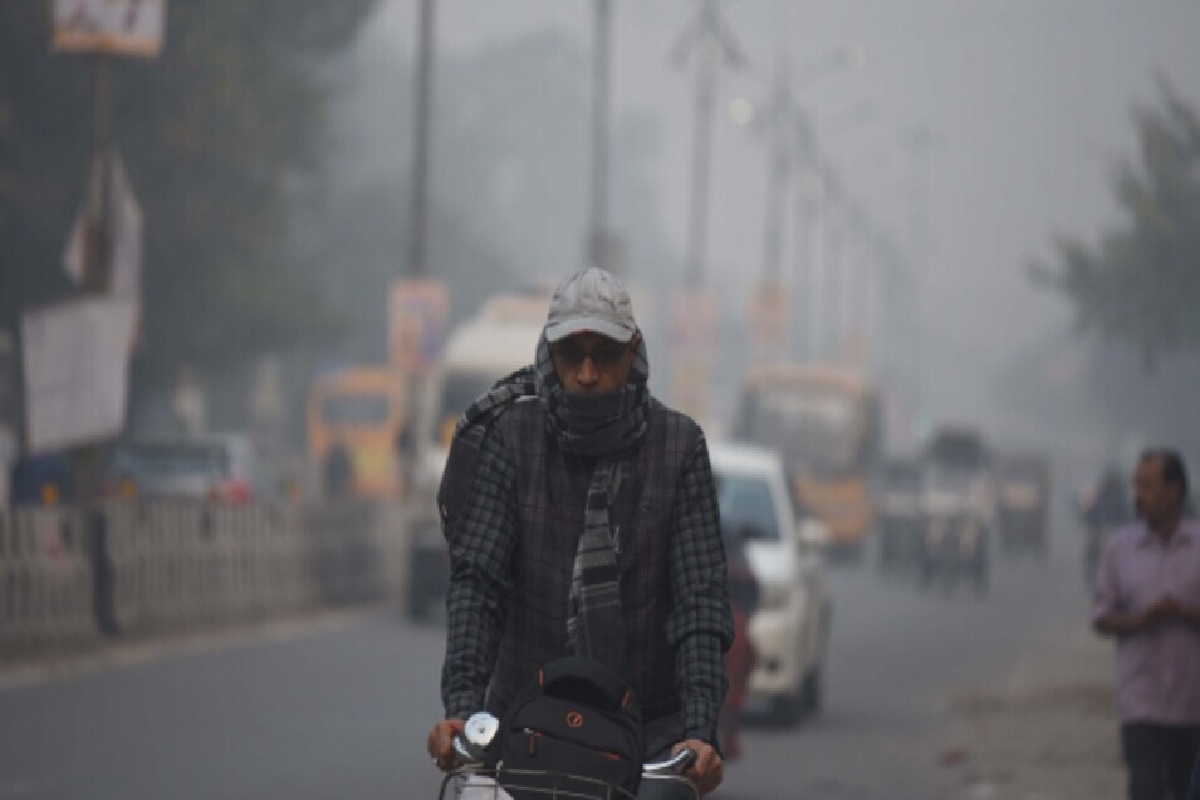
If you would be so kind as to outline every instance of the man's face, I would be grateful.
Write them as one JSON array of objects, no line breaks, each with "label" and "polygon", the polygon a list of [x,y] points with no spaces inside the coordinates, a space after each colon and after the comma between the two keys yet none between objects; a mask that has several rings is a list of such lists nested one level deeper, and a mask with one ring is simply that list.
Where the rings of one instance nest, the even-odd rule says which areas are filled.
[{"label": "man's face", "polygon": [[1180,506],[1180,488],[1167,482],[1164,478],[1162,458],[1150,457],[1142,460],[1137,467],[1134,482],[1136,509],[1139,518],[1149,521],[1161,520],[1170,517]]},{"label": "man's face", "polygon": [[622,388],[628,381],[636,349],[640,339],[640,333],[627,343],[622,343],[599,334],[586,332],[566,337],[550,345],[551,358],[557,375],[565,391],[571,395],[598,395],[614,392]]}]

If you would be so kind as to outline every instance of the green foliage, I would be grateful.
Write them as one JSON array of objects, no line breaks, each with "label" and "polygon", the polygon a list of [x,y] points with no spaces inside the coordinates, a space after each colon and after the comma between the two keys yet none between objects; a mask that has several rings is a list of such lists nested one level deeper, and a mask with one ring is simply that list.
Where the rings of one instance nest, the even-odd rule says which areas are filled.
[{"label": "green foliage", "polygon": [[[177,0],[170,2],[163,55],[150,62],[124,58],[116,63],[113,137],[128,166],[146,223],[142,360],[152,374],[168,374],[182,361],[213,371],[237,365],[266,350],[327,336],[337,322],[307,278],[302,257],[287,248],[290,211],[303,194],[311,194],[327,142],[325,60],[346,46],[377,0]],[[82,202],[89,141],[90,61],[84,57],[50,53],[47,4],[33,0],[0,2],[0,326],[12,327],[20,310],[66,296],[72,291],[61,274],[60,257],[73,215]]]},{"label": "green foliage", "polygon": [[1167,83],[1161,82],[1159,106],[1135,108],[1133,118],[1140,142],[1139,162],[1122,162],[1115,173],[1114,190],[1123,219],[1092,246],[1066,236],[1056,240],[1057,266],[1033,265],[1034,278],[1064,294],[1075,306],[1078,327],[1136,346],[1148,363],[1169,352],[1200,348],[1200,315],[1196,314],[1195,299],[1200,296],[1200,117]]}]

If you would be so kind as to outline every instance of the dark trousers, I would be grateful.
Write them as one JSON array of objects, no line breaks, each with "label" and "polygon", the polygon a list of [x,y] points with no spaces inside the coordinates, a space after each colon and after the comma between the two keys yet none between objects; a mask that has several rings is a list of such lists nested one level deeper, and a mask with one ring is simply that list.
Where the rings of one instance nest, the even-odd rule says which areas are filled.
[{"label": "dark trousers", "polygon": [[1200,726],[1179,726],[1144,723],[1125,723],[1121,729],[1122,748],[1129,775],[1129,800],[1187,800],[1189,783],[1200,746]]}]

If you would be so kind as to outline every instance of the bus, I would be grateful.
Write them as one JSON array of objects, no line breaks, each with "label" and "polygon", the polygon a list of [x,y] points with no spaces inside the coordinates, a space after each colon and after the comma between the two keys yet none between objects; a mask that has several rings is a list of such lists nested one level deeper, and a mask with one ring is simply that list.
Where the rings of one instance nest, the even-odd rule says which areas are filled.
[{"label": "bus", "polygon": [[875,523],[875,511],[871,488],[882,446],[882,426],[878,391],[874,383],[859,370],[835,364],[819,365],[782,364],[753,367],[743,384],[733,431],[736,438],[777,449],[783,455],[795,501],[806,513],[828,524],[834,549],[857,555]]},{"label": "bus", "polygon": [[351,496],[363,498],[386,498],[399,496],[403,492],[402,469],[399,458],[399,443],[408,420],[404,384],[398,372],[387,366],[362,366],[341,369],[318,377],[310,388],[307,406],[307,432],[310,459],[319,467],[325,464],[334,445],[342,445],[348,451],[352,467]]}]

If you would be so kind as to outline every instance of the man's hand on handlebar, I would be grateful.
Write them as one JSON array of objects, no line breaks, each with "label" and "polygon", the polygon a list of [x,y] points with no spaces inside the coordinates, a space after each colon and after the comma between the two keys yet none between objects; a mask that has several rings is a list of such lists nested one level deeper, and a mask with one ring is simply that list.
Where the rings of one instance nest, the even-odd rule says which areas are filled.
[{"label": "man's hand on handlebar", "polygon": [[464,720],[454,719],[448,719],[436,723],[427,737],[427,750],[439,769],[447,773],[461,765],[453,749],[453,737],[463,732],[465,724]]},{"label": "man's hand on handlebar", "polygon": [[692,749],[696,754],[696,758],[683,774],[692,781],[698,792],[702,795],[708,794],[714,790],[721,784],[723,776],[723,767],[721,757],[711,745],[700,740],[690,739],[676,744],[672,750],[673,755],[686,748]]}]

